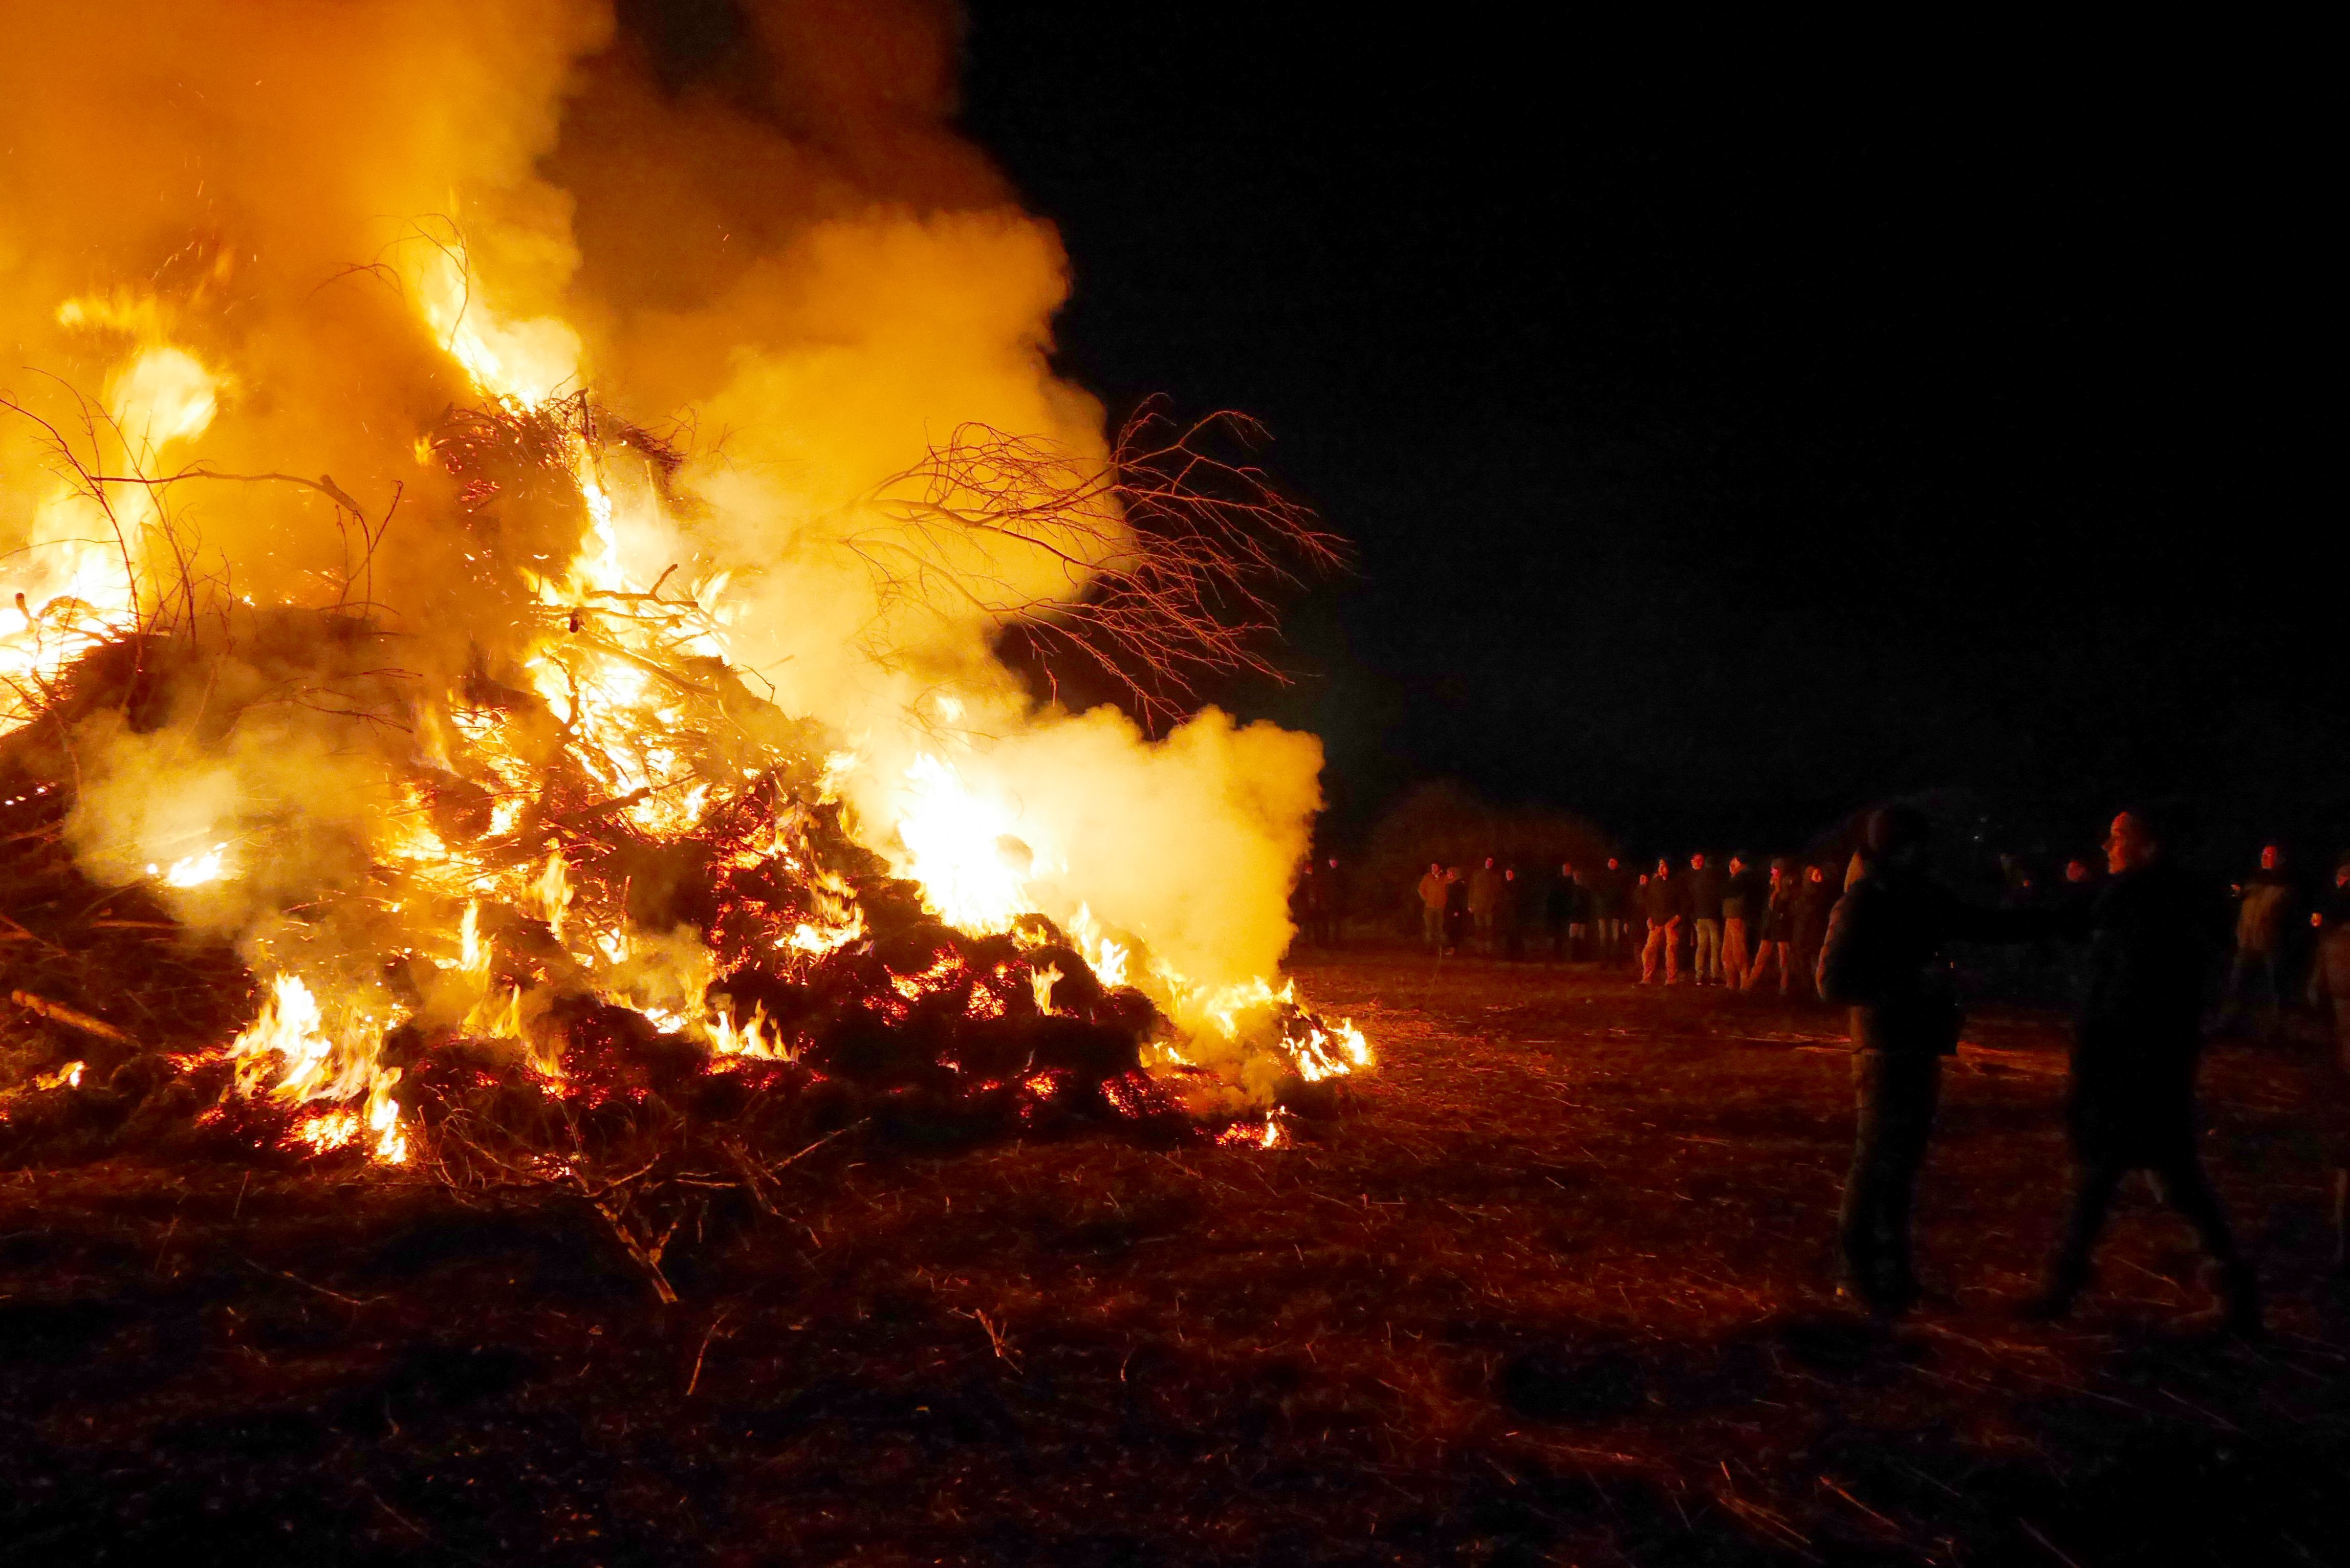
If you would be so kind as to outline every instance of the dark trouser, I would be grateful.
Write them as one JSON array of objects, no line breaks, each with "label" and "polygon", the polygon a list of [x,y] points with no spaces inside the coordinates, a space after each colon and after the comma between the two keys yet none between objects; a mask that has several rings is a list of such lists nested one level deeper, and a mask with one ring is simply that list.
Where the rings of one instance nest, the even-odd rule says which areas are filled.
[{"label": "dark trouser", "polygon": [[1854,1154],[1843,1197],[1838,1243],[1845,1278],[1853,1289],[1873,1299],[1905,1296],[1915,1291],[1911,1240],[1911,1217],[1915,1193],[1935,1117],[1941,1057],[1926,1052],[1869,1051],[1854,1053],[1853,1074],[1857,1115]]},{"label": "dark trouser", "polygon": [[2053,1292],[2069,1296],[2088,1282],[2091,1257],[2121,1181],[2133,1169],[2149,1170],[2165,1202],[2193,1227],[2207,1254],[2225,1267],[2239,1264],[2240,1253],[2223,1207],[2204,1169],[2197,1147],[2192,1057],[2153,1053],[2138,1063],[2087,1068],[2076,1058],[2068,1118],[2074,1166],[2071,1210],[2048,1280]]},{"label": "dark trouser", "polygon": [[2119,1184],[2132,1168],[2150,1169],[2164,1200],[2193,1227],[2206,1252],[2221,1266],[2235,1266],[2240,1257],[2226,1213],[2198,1157],[2190,1150],[2181,1158],[2142,1167],[2101,1161],[2075,1167],[2072,1201],[2064,1236],[2050,1272],[2051,1288],[2067,1295],[2079,1292],[2089,1280],[2091,1257]]},{"label": "dark trouser", "polygon": [[2315,1073],[2327,1162],[2332,1168],[2336,1266],[2350,1271],[2350,997],[2335,996],[2332,1000],[2337,1045],[2331,1060],[2320,1064]]},{"label": "dark trouser", "polygon": [[2272,1015],[2282,1006],[2280,984],[2281,955],[2276,951],[2252,948],[2239,948],[2231,965],[2226,991],[2227,1007],[2231,1012],[2249,1009],[2254,1002],[2252,980],[2257,977],[2266,1008]]}]

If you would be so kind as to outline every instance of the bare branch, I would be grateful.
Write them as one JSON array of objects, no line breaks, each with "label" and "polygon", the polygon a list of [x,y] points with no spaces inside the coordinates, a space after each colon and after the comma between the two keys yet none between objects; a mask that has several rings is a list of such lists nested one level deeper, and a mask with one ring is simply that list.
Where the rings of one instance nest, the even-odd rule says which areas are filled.
[{"label": "bare branch", "polygon": [[[1052,443],[977,424],[962,425],[920,464],[893,476],[868,495],[868,509],[887,521],[843,540],[870,571],[883,610],[975,613],[1003,628],[1023,627],[1042,649],[1075,657],[1107,676],[1148,722],[1179,716],[1202,678],[1242,672],[1284,679],[1260,648],[1275,626],[1276,599],[1306,577],[1345,568],[1346,545],[1251,462],[1218,455],[1218,446],[1255,447],[1264,439],[1254,421],[1227,412],[1180,426],[1154,401],[1127,421],[1107,464],[1087,464]],[[1051,593],[1021,587],[1041,576],[1057,585]]]}]

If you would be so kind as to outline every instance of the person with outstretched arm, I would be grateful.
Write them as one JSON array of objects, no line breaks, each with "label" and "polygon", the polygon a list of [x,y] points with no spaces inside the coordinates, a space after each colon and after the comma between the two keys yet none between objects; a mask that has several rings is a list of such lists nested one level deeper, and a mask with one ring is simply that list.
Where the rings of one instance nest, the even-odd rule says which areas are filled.
[{"label": "person with outstretched arm", "polygon": [[2111,876],[2085,911],[2074,913],[2073,935],[2085,924],[2089,940],[2088,982],[2075,1026],[2066,1114],[2074,1171],[2070,1212],[2043,1289],[2024,1306],[2027,1317],[2050,1321],[2065,1316],[2090,1280],[2092,1254],[2120,1181],[2132,1169],[2150,1170],[2168,1205],[2193,1227],[2211,1262],[2217,1304],[2196,1325],[2257,1334],[2262,1319],[2254,1272],[2238,1251],[2231,1227],[2199,1156],[2195,1083],[2200,1053],[2205,983],[2226,942],[2227,911],[2220,895],[2165,855],[2161,831],[2149,813],[2134,808],[2115,817],[2105,845]]},{"label": "person with outstretched arm", "polygon": [[1911,1230],[1915,1193],[1937,1110],[1942,1057],[1955,1053],[1963,1017],[1940,949],[1950,940],[2027,940],[2049,928],[2044,913],[1976,908],[1958,898],[1930,877],[1925,866],[1931,831],[1923,814],[1898,804],[1876,810],[1868,819],[1858,872],[1831,911],[1816,969],[1822,996],[1848,1009],[1856,1115],[1855,1147],[1839,1216],[1839,1251],[1844,1291],[1876,1315],[1898,1315],[1921,1294],[1914,1265]]}]

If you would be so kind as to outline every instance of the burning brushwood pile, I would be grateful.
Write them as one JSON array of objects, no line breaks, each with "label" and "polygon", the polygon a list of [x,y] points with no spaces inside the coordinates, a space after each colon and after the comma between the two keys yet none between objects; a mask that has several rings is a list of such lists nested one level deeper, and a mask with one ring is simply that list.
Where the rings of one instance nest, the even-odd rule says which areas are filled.
[{"label": "burning brushwood pile", "polygon": [[[539,582],[517,609],[530,651],[506,669],[479,663],[443,691],[397,667],[400,640],[366,603],[364,563],[328,607],[234,607],[208,622],[140,601],[128,626],[76,597],[31,607],[16,640],[15,731],[4,743],[15,1001],[78,1044],[76,1060],[47,1064],[5,1109],[10,1141],[209,1143],[442,1168],[463,1179],[581,1172],[711,1138],[746,1166],[859,1119],[931,1137],[1117,1118],[1178,1135],[1277,1143],[1284,1104],[1369,1062],[1360,1032],[1320,1019],[1267,983],[1200,987],[1082,904],[1048,910],[1035,856],[937,753],[915,755],[889,856],[863,844],[841,785],[861,759],[822,726],[787,715],[731,663],[712,585]],[[343,808],[326,815],[303,800],[213,802],[122,883],[90,875],[88,771],[156,737],[215,756],[286,742],[287,712],[311,744],[327,734]],[[452,411],[429,445],[456,483],[466,529],[490,538],[497,505],[576,509],[593,549],[607,463],[628,452],[656,484],[676,458],[641,431],[602,435],[592,406],[577,399]],[[59,431],[55,452],[92,508],[168,492],[172,483],[99,473]],[[194,942],[219,896],[249,909],[253,883],[276,906],[224,952]],[[974,492],[972,465],[945,453],[916,479],[927,495]],[[1196,526],[1184,571],[1244,572]],[[334,496],[364,548],[380,548],[393,526]],[[174,476],[188,484],[229,477],[192,468]]]},{"label": "burning brushwood pile", "polygon": [[[1284,899],[1317,805],[1318,744],[1191,701],[1199,676],[1252,670],[1280,587],[1336,562],[1336,544],[1237,453],[1254,431],[1229,417],[1184,429],[1150,409],[1106,440],[1099,406],[1051,372],[1046,324],[1064,286],[1049,228],[1005,203],[992,177],[922,213],[825,184],[822,211],[778,226],[755,180],[712,187],[734,227],[608,256],[611,148],[562,115],[589,101],[691,162],[594,7],[488,5],[437,16],[363,5],[330,37],[236,14],[137,39],[102,70],[0,78],[20,159],[5,308],[26,372],[0,408],[0,961],[8,968],[0,1157],[216,1149],[425,1169],[463,1186],[552,1181],[597,1203],[654,1275],[678,1195],[716,1183],[755,1193],[780,1161],[852,1125],[928,1140],[1102,1123],[1264,1146],[1371,1058],[1364,1037],[1270,981],[1289,933]],[[215,103],[185,84],[274,62],[298,86]],[[790,130],[739,105],[738,140],[786,145]],[[1120,703],[1065,706],[1061,677],[1077,669]],[[145,182],[148,205],[87,194]]]}]

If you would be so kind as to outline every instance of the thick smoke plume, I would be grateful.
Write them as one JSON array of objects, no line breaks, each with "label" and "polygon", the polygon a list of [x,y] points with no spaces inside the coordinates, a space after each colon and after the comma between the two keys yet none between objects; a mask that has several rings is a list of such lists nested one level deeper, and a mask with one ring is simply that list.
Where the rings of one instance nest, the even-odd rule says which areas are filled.
[{"label": "thick smoke plume", "polygon": [[[1019,875],[1060,919],[1081,908],[1207,986],[1270,972],[1290,937],[1284,898],[1318,802],[1316,741],[1206,711],[1153,741],[1118,713],[1039,708],[992,649],[1008,622],[1079,596],[1133,547],[1116,496],[1024,537],[949,524],[904,504],[941,474],[933,453],[972,430],[1032,443],[1076,473],[1110,462],[1101,406],[1050,369],[1051,321],[1068,287],[1059,240],[951,125],[959,31],[950,8],[916,0],[795,0],[739,6],[713,38],[660,41],[657,20],[573,0],[248,0],[214,6],[129,0],[101,9],[9,4],[0,69],[0,323],[10,409],[0,426],[1,628],[22,711],[47,703],[65,649],[123,620],[234,650],[196,678],[157,679],[138,722],[101,711],[59,738],[81,777],[70,842],[95,879],[158,878],[182,919],[265,950],[289,902],[362,881],[383,814],[381,762],[431,762],[451,743],[444,694],[483,680],[529,691],[553,584],[594,581],[691,598],[717,658],[828,737],[857,834],[936,893],[955,876]],[[484,396],[595,427],[595,529],[582,536],[575,505],[543,502],[531,473],[455,461]],[[947,787],[995,864],[925,870],[903,825]],[[346,607],[364,629],[324,662],[273,653],[272,611]]]}]

